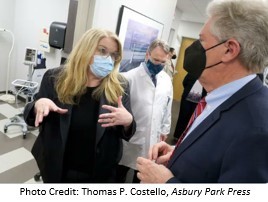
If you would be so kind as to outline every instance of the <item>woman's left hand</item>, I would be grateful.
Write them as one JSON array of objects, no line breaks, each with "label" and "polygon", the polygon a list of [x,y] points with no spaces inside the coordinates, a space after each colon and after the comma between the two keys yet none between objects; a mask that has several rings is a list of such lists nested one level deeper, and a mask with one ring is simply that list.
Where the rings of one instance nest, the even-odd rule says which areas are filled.
[{"label": "woman's left hand", "polygon": [[109,127],[119,125],[126,127],[130,126],[133,120],[133,116],[126,110],[122,103],[122,97],[121,95],[118,99],[118,107],[114,107],[109,105],[104,105],[101,107],[108,110],[112,112],[108,113],[101,114],[100,113],[98,122],[103,124],[100,126],[105,127]]}]

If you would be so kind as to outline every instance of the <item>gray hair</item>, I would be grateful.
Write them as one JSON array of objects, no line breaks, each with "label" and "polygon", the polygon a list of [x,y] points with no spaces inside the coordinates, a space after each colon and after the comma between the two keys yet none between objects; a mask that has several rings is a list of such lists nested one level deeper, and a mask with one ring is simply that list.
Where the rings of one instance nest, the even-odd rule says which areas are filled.
[{"label": "gray hair", "polygon": [[170,47],[168,45],[165,41],[158,39],[155,40],[150,44],[148,48],[148,52],[151,53],[151,51],[157,47],[158,47],[162,48],[165,53],[168,54],[169,52]]},{"label": "gray hair", "polygon": [[242,64],[249,70],[255,72],[263,72],[265,65],[268,61],[268,4],[262,1],[250,0],[215,0],[210,2],[207,8],[207,15],[214,20],[212,20],[211,31],[213,35],[219,39],[219,41],[223,41],[232,38],[236,39],[240,43],[241,49],[239,57]]}]

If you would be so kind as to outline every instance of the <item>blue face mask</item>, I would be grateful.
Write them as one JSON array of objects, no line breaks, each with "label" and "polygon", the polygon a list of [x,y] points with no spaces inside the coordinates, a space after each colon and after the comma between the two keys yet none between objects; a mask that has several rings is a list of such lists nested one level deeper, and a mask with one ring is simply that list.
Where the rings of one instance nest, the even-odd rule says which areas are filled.
[{"label": "blue face mask", "polygon": [[147,60],[146,65],[150,73],[154,75],[158,74],[161,70],[162,72],[162,70],[164,66],[161,64],[157,64],[157,65],[153,63],[152,63],[150,59],[148,59],[148,62]]},{"label": "blue face mask", "polygon": [[103,78],[110,74],[114,67],[114,62],[110,56],[106,58],[106,57],[101,56],[97,55],[95,55],[93,64],[90,65],[90,69],[93,74],[97,77],[99,78]]}]

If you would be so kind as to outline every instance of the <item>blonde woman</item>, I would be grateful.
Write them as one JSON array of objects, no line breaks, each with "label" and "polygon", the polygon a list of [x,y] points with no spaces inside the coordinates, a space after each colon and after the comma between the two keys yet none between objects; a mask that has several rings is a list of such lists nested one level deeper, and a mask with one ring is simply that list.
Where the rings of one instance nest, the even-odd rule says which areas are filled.
[{"label": "blonde woman", "polygon": [[122,46],[117,36],[110,31],[98,29],[89,29],[82,37],[68,57],[66,64],[62,67],[48,70],[45,74],[42,81],[40,89],[34,101],[26,106],[24,113],[24,117],[27,123],[32,126],[40,127],[40,133],[33,147],[32,152],[37,162],[43,181],[49,183],[110,183],[114,182],[115,168],[121,157],[122,151],[122,139],[129,140],[135,132],[136,125],[131,112],[128,84],[124,78],[118,72],[119,65],[122,55]]}]

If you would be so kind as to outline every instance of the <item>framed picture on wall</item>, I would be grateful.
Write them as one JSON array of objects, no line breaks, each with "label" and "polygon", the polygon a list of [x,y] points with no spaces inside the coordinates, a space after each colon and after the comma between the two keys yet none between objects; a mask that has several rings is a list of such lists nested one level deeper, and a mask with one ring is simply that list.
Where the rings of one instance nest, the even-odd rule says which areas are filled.
[{"label": "framed picture on wall", "polygon": [[149,45],[152,41],[158,38],[161,38],[163,29],[163,24],[146,16],[131,9],[123,5],[120,9],[118,22],[116,31],[122,43],[123,47],[123,56],[122,61],[120,65],[120,71],[125,72],[140,65],[140,63],[144,61],[146,52]]}]

